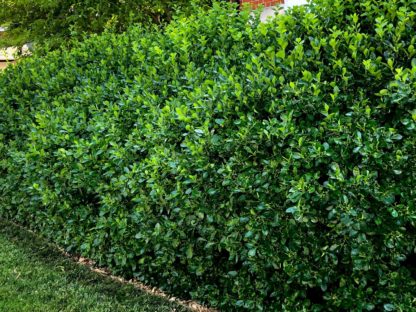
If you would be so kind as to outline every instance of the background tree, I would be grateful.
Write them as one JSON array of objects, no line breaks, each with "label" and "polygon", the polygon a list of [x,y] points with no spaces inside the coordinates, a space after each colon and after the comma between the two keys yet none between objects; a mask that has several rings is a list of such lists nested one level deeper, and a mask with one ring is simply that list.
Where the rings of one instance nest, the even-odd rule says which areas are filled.
[{"label": "background tree", "polygon": [[130,25],[137,23],[148,25],[153,24],[162,25],[171,20],[175,12],[189,13],[196,5],[205,7],[212,4],[212,0],[200,0],[196,1],[182,0],[156,0],[152,1],[142,0],[120,0],[116,1],[100,0],[84,0],[80,1],[70,0],[0,0],[0,25],[8,26],[8,32],[1,35],[0,40],[0,46],[20,45],[26,42],[42,42],[53,48],[59,46],[63,43],[68,43],[68,38],[81,38],[84,34],[95,33],[100,33],[106,29],[110,29],[117,32],[125,31]]}]

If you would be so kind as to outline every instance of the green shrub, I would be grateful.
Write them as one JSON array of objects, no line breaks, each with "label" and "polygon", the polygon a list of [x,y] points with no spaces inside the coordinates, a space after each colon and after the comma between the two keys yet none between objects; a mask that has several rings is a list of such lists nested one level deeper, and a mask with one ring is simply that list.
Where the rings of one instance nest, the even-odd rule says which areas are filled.
[{"label": "green shrub", "polygon": [[120,273],[131,276],[185,298],[193,298],[224,310],[315,311],[415,311],[416,178],[416,66],[415,51],[416,4],[412,0],[380,1],[321,1],[310,7],[298,8],[263,25],[249,15],[215,5],[211,11],[176,20],[163,31],[148,32],[136,27],[121,35],[106,34],[88,39],[70,51],[56,51],[43,58],[31,58],[7,69],[0,79],[0,122],[0,216],[23,224],[46,235],[72,252],[79,252]]}]

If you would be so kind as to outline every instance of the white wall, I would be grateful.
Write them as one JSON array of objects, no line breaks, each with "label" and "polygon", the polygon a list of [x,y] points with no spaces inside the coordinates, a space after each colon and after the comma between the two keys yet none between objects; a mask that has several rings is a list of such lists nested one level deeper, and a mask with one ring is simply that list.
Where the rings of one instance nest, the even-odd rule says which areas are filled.
[{"label": "white wall", "polygon": [[290,7],[296,5],[300,5],[307,4],[307,1],[305,0],[286,0],[284,1],[285,3],[285,7]]},{"label": "white wall", "polygon": [[[270,17],[273,17],[276,13],[273,7],[266,7],[263,11],[260,17],[261,21],[264,22]],[[294,7],[292,6],[307,4],[307,0],[285,0],[284,3],[283,8]],[[283,13],[283,9],[282,11],[279,13]]]}]

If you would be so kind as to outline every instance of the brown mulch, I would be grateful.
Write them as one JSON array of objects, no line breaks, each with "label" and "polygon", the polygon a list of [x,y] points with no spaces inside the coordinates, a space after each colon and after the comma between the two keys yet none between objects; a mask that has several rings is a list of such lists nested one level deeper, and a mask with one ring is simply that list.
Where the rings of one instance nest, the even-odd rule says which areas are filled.
[{"label": "brown mulch", "polygon": [[4,69],[8,66],[15,63],[15,61],[7,61],[9,62],[4,61],[0,61],[0,70]]}]

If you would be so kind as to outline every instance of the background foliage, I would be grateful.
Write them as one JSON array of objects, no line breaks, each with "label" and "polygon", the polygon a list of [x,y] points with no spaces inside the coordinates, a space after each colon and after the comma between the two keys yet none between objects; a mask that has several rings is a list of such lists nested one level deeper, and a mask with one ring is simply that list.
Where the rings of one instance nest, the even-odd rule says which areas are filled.
[{"label": "background foliage", "polygon": [[69,51],[56,51],[44,57],[24,60],[0,76],[0,117],[0,216],[19,222],[44,234],[73,252],[79,252],[115,270],[184,297],[191,297],[225,310],[316,311],[410,311],[415,309],[416,283],[415,279],[416,217],[415,203],[416,145],[416,67],[415,52],[416,3],[410,0],[382,1],[318,0],[314,6],[298,8],[263,25],[246,13],[215,5],[212,10],[176,20],[164,30],[148,32],[138,26],[121,35],[108,33],[90,38]]},{"label": "background foliage", "polygon": [[55,48],[63,44],[68,44],[67,39],[80,39],[83,35],[91,33],[100,33],[106,29],[118,32],[124,31],[131,25],[137,23],[148,24],[163,24],[171,20],[174,13],[179,12],[186,14],[193,10],[194,5],[205,7],[212,4],[212,0],[199,0],[195,1],[187,0],[155,0],[151,1],[143,0],[123,0],[113,1],[103,0],[99,1],[93,0],[34,0],[0,0],[0,25],[9,25],[9,31],[0,37],[0,46],[22,45],[27,42],[42,42],[43,45],[47,44],[48,48]]}]

